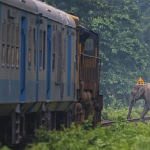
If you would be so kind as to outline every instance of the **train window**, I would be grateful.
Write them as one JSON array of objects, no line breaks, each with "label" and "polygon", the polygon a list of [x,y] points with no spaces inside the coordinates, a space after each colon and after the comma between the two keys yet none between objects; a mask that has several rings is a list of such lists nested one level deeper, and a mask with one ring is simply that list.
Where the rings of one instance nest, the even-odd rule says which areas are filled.
[{"label": "train window", "polygon": [[94,40],[92,39],[87,39],[84,45],[84,53],[91,56],[94,56]]},{"label": "train window", "polygon": [[16,68],[19,68],[19,23],[16,27]]},{"label": "train window", "polygon": [[43,71],[45,68],[45,48],[46,36],[46,31],[43,31]]},{"label": "train window", "polygon": [[15,44],[15,23],[12,23],[12,28],[11,33],[12,31],[11,36],[11,66],[13,69],[15,61],[15,55],[14,57],[15,53],[15,46],[14,48]]},{"label": "train window", "polygon": [[29,27],[28,32],[28,68],[30,71],[31,67],[31,49],[32,35],[32,29],[33,28]]},{"label": "train window", "polygon": [[60,84],[61,82],[61,77],[62,63],[62,34],[59,30],[57,33],[57,44],[58,48],[57,46],[56,57],[56,84]]},{"label": "train window", "polygon": [[31,49],[28,49],[28,68],[30,71],[31,67]]},{"label": "train window", "polygon": [[8,9],[8,17],[12,19],[14,19],[16,16],[16,12],[12,9]]},{"label": "train window", "polygon": [[1,54],[2,58],[1,60],[3,61],[1,63],[3,68],[5,65],[5,47],[6,49],[5,45],[6,35],[5,36],[6,32],[6,22],[5,19],[2,23],[2,56]]},{"label": "train window", "polygon": [[5,65],[5,45],[3,43],[2,48],[2,67],[6,66]]},{"label": "train window", "polygon": [[16,68],[19,68],[19,48],[17,46],[16,51]]},{"label": "train window", "polygon": [[[76,36],[76,69],[78,72],[78,59],[79,47],[78,46],[79,40]],[[78,35],[79,34],[75,35],[78,36]]]},{"label": "train window", "polygon": [[10,64],[10,40],[11,36],[10,38],[11,33],[10,35],[11,30],[11,26],[10,22],[8,22],[7,27],[7,45],[6,58],[6,64],[8,68]]},{"label": "train window", "polygon": [[72,42],[72,38],[69,34],[68,36],[68,40],[67,41],[68,45],[67,52],[67,96],[69,97],[71,93],[71,89],[70,91],[71,85],[71,63],[72,57],[71,59],[72,51],[72,44],[71,46]]},{"label": "train window", "polygon": [[63,52],[64,50],[63,54],[64,52],[63,65],[63,69],[65,73],[66,70],[66,66],[65,68],[66,64],[66,38],[64,38],[64,45]]},{"label": "train window", "polygon": [[12,69],[14,66],[14,59],[15,51],[14,46],[12,46],[11,57],[11,63]]},{"label": "train window", "polygon": [[72,41],[72,46],[73,44],[72,49],[72,50],[74,62],[74,69],[76,69],[76,44],[75,33],[73,31],[72,36],[73,40]]},{"label": "train window", "polygon": [[53,56],[52,61],[52,69],[54,72],[55,68],[55,53],[53,53],[53,54],[52,58]]},{"label": "train window", "polygon": [[36,48],[35,35],[35,27],[33,30],[33,40],[34,52],[34,71],[36,68]]},{"label": "train window", "polygon": [[53,49],[52,62],[52,69],[54,72],[55,68],[55,54],[56,42],[56,38],[54,33],[53,38]]},{"label": "train window", "polygon": [[40,36],[39,40],[40,38],[39,45],[39,69],[42,70],[42,30],[40,30]]},{"label": "train window", "polygon": [[34,70],[36,70],[36,49],[34,49]]},{"label": "train window", "polygon": [[6,57],[7,55],[6,60],[7,67],[9,67],[10,63],[10,46],[7,46]]}]

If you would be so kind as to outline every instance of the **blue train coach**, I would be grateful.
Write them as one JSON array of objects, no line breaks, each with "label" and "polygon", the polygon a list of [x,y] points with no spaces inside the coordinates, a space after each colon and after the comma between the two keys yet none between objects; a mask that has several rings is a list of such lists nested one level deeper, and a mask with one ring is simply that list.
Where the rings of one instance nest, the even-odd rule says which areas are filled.
[{"label": "blue train coach", "polygon": [[68,112],[76,100],[75,80],[75,75],[76,37],[76,26],[74,20],[64,12],[37,0],[0,0],[0,140],[4,143],[9,143],[16,144],[20,142],[22,138],[32,134],[37,127],[43,124],[46,129],[60,128],[60,124],[64,123],[67,128],[71,121]]}]

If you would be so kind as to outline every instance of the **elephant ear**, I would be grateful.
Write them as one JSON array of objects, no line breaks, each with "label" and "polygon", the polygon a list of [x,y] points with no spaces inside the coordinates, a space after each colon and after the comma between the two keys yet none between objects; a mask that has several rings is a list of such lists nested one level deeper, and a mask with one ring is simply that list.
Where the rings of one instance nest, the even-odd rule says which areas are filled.
[{"label": "elephant ear", "polygon": [[139,97],[141,97],[145,92],[144,86],[141,86],[139,89],[138,94],[139,92]]},{"label": "elephant ear", "polygon": [[132,88],[131,92],[133,95],[139,91],[139,88],[137,84]]}]

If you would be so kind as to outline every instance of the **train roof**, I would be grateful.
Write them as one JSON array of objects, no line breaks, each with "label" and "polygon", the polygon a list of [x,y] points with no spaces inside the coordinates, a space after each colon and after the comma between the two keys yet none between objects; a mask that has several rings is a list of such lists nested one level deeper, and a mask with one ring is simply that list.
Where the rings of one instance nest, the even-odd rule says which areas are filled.
[{"label": "train roof", "polygon": [[61,10],[55,8],[45,3],[38,0],[0,0],[0,2],[2,2],[3,3],[17,8],[20,9],[36,14],[43,14],[41,15],[47,18],[55,21],[68,26],[73,27],[75,28],[76,26],[74,20],[69,16],[68,15],[68,14]]},{"label": "train roof", "polygon": [[38,9],[38,13],[42,13],[43,16],[50,19],[61,23],[65,25],[72,26],[70,27],[75,27],[75,23],[74,20],[63,11],[55,8],[45,3],[38,0],[33,0],[35,3]]},{"label": "train roof", "polygon": [[80,33],[82,34],[84,32],[88,32],[92,35],[90,36],[94,35],[95,37],[95,35],[99,37],[99,34],[90,29],[89,29],[84,26],[80,25],[79,28],[80,26]]},{"label": "train roof", "polygon": [[8,5],[18,8],[24,10],[34,13],[38,10],[37,9],[35,3],[31,0],[0,0],[0,2],[1,2]]},{"label": "train roof", "polygon": [[78,17],[73,14],[67,14],[73,19],[74,19],[75,22],[77,27],[79,27],[80,24],[79,19]]}]

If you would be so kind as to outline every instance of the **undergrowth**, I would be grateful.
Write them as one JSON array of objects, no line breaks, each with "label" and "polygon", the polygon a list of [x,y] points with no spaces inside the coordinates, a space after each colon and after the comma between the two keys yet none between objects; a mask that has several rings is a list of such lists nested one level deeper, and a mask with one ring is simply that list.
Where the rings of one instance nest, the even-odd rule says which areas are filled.
[{"label": "undergrowth", "polygon": [[[113,124],[109,127],[101,127],[100,123],[96,128],[92,129],[92,117],[85,121],[83,125],[79,126],[75,126],[73,123],[70,128],[70,129],[63,128],[63,130],[61,131],[55,131],[57,130],[50,131],[46,131],[41,128],[37,130],[36,131],[36,137],[35,141],[26,147],[25,150],[102,150],[149,150],[150,148],[150,123],[148,122],[139,122],[138,124],[121,122],[122,119],[125,119],[128,111],[125,107],[124,109],[120,110],[113,110],[109,109],[108,111],[104,110],[103,118],[104,120],[104,117],[111,120],[115,119],[116,123]],[[142,110],[142,108],[137,109],[133,109],[132,118],[136,117],[138,118]],[[2,150],[9,150],[5,147],[3,147]]]}]

